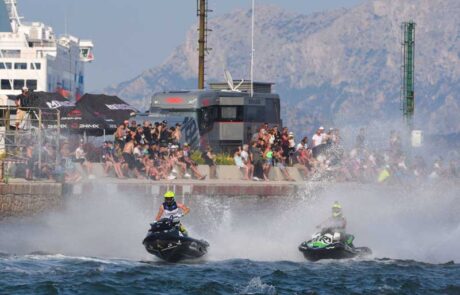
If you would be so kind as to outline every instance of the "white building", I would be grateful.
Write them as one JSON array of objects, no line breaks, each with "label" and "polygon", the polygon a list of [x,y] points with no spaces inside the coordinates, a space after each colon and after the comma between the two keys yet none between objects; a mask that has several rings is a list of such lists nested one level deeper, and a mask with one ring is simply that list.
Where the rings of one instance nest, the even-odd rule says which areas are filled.
[{"label": "white building", "polygon": [[[23,22],[17,13],[16,0],[0,0],[0,97],[5,98],[5,95],[19,95],[24,85],[35,91],[58,92],[70,99],[77,99],[84,94],[85,75],[84,70],[85,63],[93,61],[93,43],[88,40],[81,40],[76,37],[67,35],[58,38],[53,34],[53,29],[40,22]],[[5,105],[9,102],[0,100],[0,105]]]}]

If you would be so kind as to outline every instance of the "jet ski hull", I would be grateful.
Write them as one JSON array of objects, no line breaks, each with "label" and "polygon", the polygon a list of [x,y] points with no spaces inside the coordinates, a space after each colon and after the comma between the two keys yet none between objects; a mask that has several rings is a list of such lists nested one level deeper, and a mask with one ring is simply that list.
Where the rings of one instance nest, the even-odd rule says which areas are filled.
[{"label": "jet ski hull", "polygon": [[197,240],[192,238],[186,237],[153,233],[151,233],[144,239],[143,244],[147,251],[161,259],[170,262],[177,262],[182,260],[195,259],[201,257],[207,253],[207,249],[210,244],[203,240]]},{"label": "jet ski hull", "polygon": [[301,251],[306,259],[310,261],[317,261],[323,259],[347,259],[369,255],[372,253],[370,249],[366,247],[353,247],[346,245],[342,243],[336,243],[320,248],[316,248],[308,246],[308,242],[303,242],[299,247],[299,251]]}]

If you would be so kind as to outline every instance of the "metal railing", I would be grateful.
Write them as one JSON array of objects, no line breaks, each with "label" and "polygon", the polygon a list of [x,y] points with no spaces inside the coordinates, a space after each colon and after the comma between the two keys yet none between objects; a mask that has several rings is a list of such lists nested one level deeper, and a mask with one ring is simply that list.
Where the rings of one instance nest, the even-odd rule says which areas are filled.
[{"label": "metal railing", "polygon": [[[32,161],[34,169],[39,169],[31,175],[40,174],[44,164],[56,167],[60,161],[59,155],[61,134],[60,128],[56,128],[60,125],[60,113],[58,109],[23,108],[19,109],[11,106],[0,106],[0,172],[2,181],[7,181],[8,176],[14,176],[14,171],[18,164],[23,164]],[[50,155],[50,149],[54,150],[54,154]],[[47,126],[55,126],[55,128],[47,128]]]}]

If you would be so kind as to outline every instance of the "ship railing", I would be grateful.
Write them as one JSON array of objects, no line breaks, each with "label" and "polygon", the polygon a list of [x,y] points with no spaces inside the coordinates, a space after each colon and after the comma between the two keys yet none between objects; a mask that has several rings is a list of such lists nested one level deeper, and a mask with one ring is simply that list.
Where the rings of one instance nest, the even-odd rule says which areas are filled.
[{"label": "ship railing", "polygon": [[[60,162],[60,154],[61,128],[55,128],[61,126],[60,113],[58,109],[44,109],[33,107],[20,109],[26,112],[22,120],[18,120],[17,109],[15,106],[0,106],[0,174],[3,181],[15,175],[17,170],[26,162],[31,160],[29,150],[29,158],[27,154],[29,148],[33,148],[33,156],[34,168],[38,172],[42,171],[43,165],[57,166]],[[47,148],[54,150],[54,154],[51,158],[48,153],[45,157],[45,144]],[[34,176],[41,173],[33,173]],[[54,125],[54,129],[49,127]]]}]

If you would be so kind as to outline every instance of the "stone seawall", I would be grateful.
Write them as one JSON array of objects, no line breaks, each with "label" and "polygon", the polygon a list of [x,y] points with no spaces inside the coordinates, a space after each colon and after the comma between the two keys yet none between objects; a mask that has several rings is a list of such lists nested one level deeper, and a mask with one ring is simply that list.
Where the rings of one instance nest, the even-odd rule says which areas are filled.
[{"label": "stone seawall", "polygon": [[58,183],[44,182],[17,182],[19,183],[0,184],[0,220],[9,217],[29,216],[50,209],[60,206],[63,202],[63,197],[62,184]]},{"label": "stone seawall", "polygon": [[226,180],[203,180],[205,181],[191,180],[157,181],[141,180],[118,180],[106,179],[102,181],[89,181],[73,184],[66,184],[64,187],[64,194],[67,195],[81,196],[100,193],[109,194],[123,194],[127,196],[133,195],[156,196],[162,196],[167,190],[171,190],[175,191],[177,195],[193,195],[224,196],[232,197],[241,196],[258,196],[262,197],[279,196],[283,196],[287,197],[295,195],[300,191],[305,191],[305,184],[290,182],[261,182]]}]

